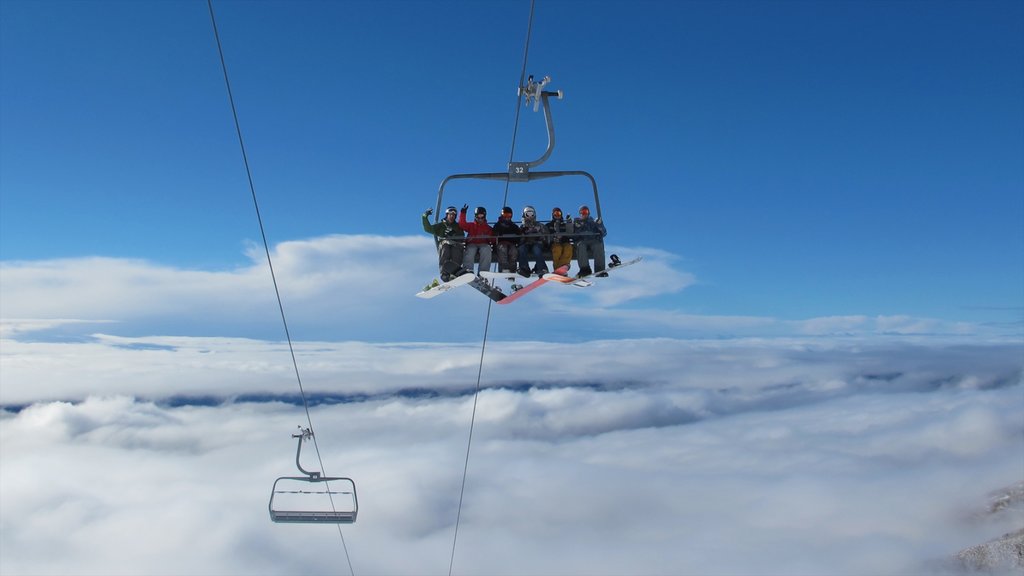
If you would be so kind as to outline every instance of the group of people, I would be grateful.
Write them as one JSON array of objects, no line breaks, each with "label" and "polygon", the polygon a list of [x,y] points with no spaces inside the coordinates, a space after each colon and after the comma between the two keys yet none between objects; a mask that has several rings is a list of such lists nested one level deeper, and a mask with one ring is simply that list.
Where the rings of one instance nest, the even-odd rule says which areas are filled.
[{"label": "group of people", "polygon": [[[497,256],[498,272],[516,273],[527,278],[534,274],[539,277],[548,272],[544,253],[550,249],[553,268],[557,269],[570,264],[574,248],[579,269],[578,276],[606,276],[605,267],[604,238],[607,232],[601,219],[592,219],[588,205],[580,206],[577,218],[565,218],[560,208],[552,208],[551,220],[545,223],[537,219],[536,210],[531,206],[524,207],[520,224],[513,223],[513,210],[506,206],[493,226],[487,222],[487,213],[484,207],[476,207],[473,221],[467,221],[468,203],[459,210],[450,205],[446,210],[445,217],[435,224],[428,222],[433,209],[426,210],[422,216],[423,229],[438,238],[439,266],[442,281],[446,282],[457,276],[472,272],[474,262],[479,261],[479,271],[490,271],[493,256]],[[595,263],[591,269],[590,259]]]}]

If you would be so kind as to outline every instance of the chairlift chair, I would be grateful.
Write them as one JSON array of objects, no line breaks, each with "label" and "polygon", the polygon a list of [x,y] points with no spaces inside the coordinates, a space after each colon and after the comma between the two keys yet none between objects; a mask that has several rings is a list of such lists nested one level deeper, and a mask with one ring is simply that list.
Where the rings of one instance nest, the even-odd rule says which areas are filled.
[{"label": "chairlift chair", "polygon": [[355,482],[351,479],[344,477],[327,477],[318,472],[307,471],[301,466],[300,459],[302,441],[312,437],[312,431],[304,428],[301,433],[291,435],[299,440],[296,455],[296,467],[306,476],[289,476],[277,478],[273,485],[268,507],[271,520],[280,523],[345,524],[350,524],[356,521],[358,506]]}]

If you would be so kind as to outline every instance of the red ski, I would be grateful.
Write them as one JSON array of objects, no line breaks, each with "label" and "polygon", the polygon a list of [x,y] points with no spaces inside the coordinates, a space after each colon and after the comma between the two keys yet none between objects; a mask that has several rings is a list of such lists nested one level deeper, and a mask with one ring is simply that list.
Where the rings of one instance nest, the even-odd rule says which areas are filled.
[{"label": "red ski", "polygon": [[[543,276],[536,280],[516,290],[497,301],[497,304],[510,304],[527,293],[548,282],[549,280]],[[554,274],[562,275],[564,276],[567,272],[570,266],[564,266],[555,270]]]}]

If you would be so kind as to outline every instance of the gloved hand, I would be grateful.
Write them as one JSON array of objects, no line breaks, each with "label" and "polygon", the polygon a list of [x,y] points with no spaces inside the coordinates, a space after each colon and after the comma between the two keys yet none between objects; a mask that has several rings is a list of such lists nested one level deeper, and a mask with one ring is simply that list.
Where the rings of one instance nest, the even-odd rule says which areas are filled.
[{"label": "gloved hand", "polygon": [[433,210],[432,208],[428,208],[425,212],[424,215],[428,217],[433,214]]},{"label": "gloved hand", "polygon": [[466,205],[465,203],[461,209],[462,214],[463,213],[466,213],[468,210],[468,202]]}]

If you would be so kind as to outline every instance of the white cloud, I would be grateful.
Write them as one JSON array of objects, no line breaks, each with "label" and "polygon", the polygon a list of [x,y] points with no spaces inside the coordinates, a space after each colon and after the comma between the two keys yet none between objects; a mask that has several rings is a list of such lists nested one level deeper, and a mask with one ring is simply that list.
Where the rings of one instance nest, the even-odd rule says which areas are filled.
[{"label": "white cloud", "polygon": [[693,274],[677,270],[671,265],[679,259],[674,255],[663,250],[651,248],[633,248],[609,245],[606,250],[608,254],[617,253],[628,255],[624,258],[642,257],[643,261],[612,273],[613,281],[593,280],[599,285],[586,289],[580,289],[569,286],[555,286],[559,291],[547,290],[550,294],[572,292],[575,300],[586,299],[584,307],[589,308],[596,306],[603,308],[614,307],[627,302],[653,296],[677,293],[696,283],[696,278]]},{"label": "white cloud", "polygon": [[857,332],[862,330],[865,325],[868,321],[868,318],[862,315],[852,315],[850,316],[835,316],[815,318],[798,323],[800,332],[807,334],[831,334]]},{"label": "white cloud", "polygon": [[[26,262],[6,262],[2,264],[3,318],[74,318],[92,320],[132,320],[141,318],[185,316],[197,322],[207,318],[227,320],[256,313],[277,310],[264,252],[250,248],[250,263],[230,270],[209,271],[180,269],[139,260],[104,258],[87,258]],[[279,286],[286,305],[294,304],[299,315],[310,299],[334,296],[333,304],[348,313],[366,304],[359,301],[371,296],[378,298],[395,293],[400,287],[415,293],[416,282],[402,282],[418,270],[425,276],[430,274],[429,239],[420,237],[329,236],[305,241],[284,242],[275,247],[272,254]],[[388,255],[388,266],[382,269],[379,258],[382,253]],[[382,281],[395,277],[399,282]]]},{"label": "white cloud", "polygon": [[896,315],[892,316],[878,316],[874,320],[878,332],[888,334],[927,334],[940,332],[953,333],[966,333],[972,330],[971,326],[965,323],[944,323],[934,319],[916,318],[905,315]]},{"label": "white cloud", "polygon": [[[191,270],[130,259],[86,258],[23,262],[0,262],[0,335],[10,337],[35,331],[37,337],[50,340],[85,335],[99,323],[114,323],[122,335],[179,334],[280,338],[283,331],[264,251],[251,247],[246,264],[223,270]],[[444,334],[444,340],[478,339],[489,300],[469,287],[426,302],[413,296],[423,284],[436,276],[436,255],[428,236],[335,235],[279,243],[271,252],[291,335],[299,339],[390,341],[397,339],[427,341]],[[735,337],[795,335],[922,334],[998,334],[998,328],[906,316],[839,316],[793,320],[768,317],[698,315],[678,308],[686,301],[672,296],[697,282],[693,274],[677,269],[678,257],[661,249],[608,246],[625,257],[643,256],[643,260],[586,289],[564,286],[543,286],[521,303],[491,308],[495,338],[507,333],[521,334],[533,327],[540,338],[552,340],[582,340],[605,337]]]},{"label": "white cloud", "polygon": [[59,328],[69,326],[79,326],[85,324],[91,325],[109,323],[102,321],[91,321],[59,318],[41,319],[25,319],[11,318],[0,321],[0,338],[14,338],[21,335],[43,331],[52,331]]},{"label": "white cloud", "polygon": [[[123,330],[133,334],[160,333],[257,334],[267,338],[281,333],[280,318],[264,251],[256,246],[248,251],[249,263],[226,270],[189,270],[138,260],[107,258],[86,258],[0,263],[0,313],[6,334],[29,328],[27,321],[46,322],[64,318],[80,321],[117,321]],[[449,325],[453,331],[478,333],[481,315],[489,301],[470,287],[428,302],[415,298],[414,293],[437,275],[435,248],[427,235],[398,237],[349,235],[336,235],[279,243],[272,251],[275,273],[288,320],[295,331],[307,337],[362,340],[393,339],[398,331],[404,338],[425,339],[436,334],[438,325]],[[646,257],[635,273],[625,268],[616,282],[607,282],[600,288],[586,291],[556,287],[538,293],[530,310],[538,313],[570,306],[578,307],[594,300],[607,307],[659,294],[677,292],[693,282],[692,275],[674,270],[669,264],[675,257],[660,250],[638,249]],[[522,311],[501,307],[494,311],[503,324],[525,325]]]},{"label": "white cloud", "polygon": [[[741,388],[750,371],[774,380],[780,395],[798,395],[812,389],[838,394],[863,388],[898,385],[905,389],[926,390],[938,387],[981,389],[1000,384],[1016,370],[1001,351],[1019,345],[1011,341],[977,351],[954,340],[915,344],[907,340],[851,338],[843,339],[777,339],[707,340],[649,339],[588,341],[576,343],[492,341],[487,347],[483,374],[485,386],[519,386],[524,383],[579,386],[592,382],[617,382],[619,387],[666,382],[683,377],[691,387]],[[286,343],[230,338],[162,337],[131,338],[98,334],[77,342],[2,341],[0,359],[0,404],[22,404],[40,400],[80,400],[92,394],[113,394],[155,399],[176,396],[211,396],[223,398],[245,394],[284,395],[297,393],[296,380]],[[309,392],[341,398],[369,396],[419,389],[459,392],[473,387],[480,357],[480,343],[453,344],[431,343],[296,342],[294,348],[304,386]],[[991,364],[968,375],[955,375],[955,363],[983,353]],[[722,396],[718,402],[739,400]]]},{"label": "white cloud", "polygon": [[[963,521],[964,511],[983,504],[988,491],[1020,480],[1024,438],[1020,343],[982,346],[834,340],[675,341],[662,339],[561,345],[547,342],[497,342],[489,350],[478,409],[454,573],[643,574],[916,574],[925,563],[1019,526],[1020,516],[984,524]],[[305,419],[301,407],[277,402],[178,407],[107,394],[76,403],[42,402],[0,418],[2,573],[348,573],[338,534],[332,527],[273,525],[265,505],[275,476],[294,474],[292,430]],[[448,569],[475,376],[472,346],[330,344],[300,345],[300,367],[313,366],[310,389],[344,390],[363,370],[377,375],[362,391],[382,394],[360,401],[311,408],[326,472],[354,477],[359,490],[360,520],[343,530],[356,574],[434,574]],[[138,366],[169,353],[148,378],[156,397],[178,393],[178,385],[210,370],[208,393],[258,390],[280,344],[229,340],[105,338],[77,346],[111,346],[110,387],[139,380]],[[416,383],[441,393],[435,397],[392,394],[411,383],[417,363],[437,352],[454,358],[448,366],[424,372]],[[545,364],[555,358],[583,358],[603,369],[522,371],[524,357]],[[171,360],[191,347],[208,352]],[[130,345],[173,345],[178,352]],[[193,362],[196,369],[177,371],[173,366]],[[257,356],[268,364],[253,369]]]}]

